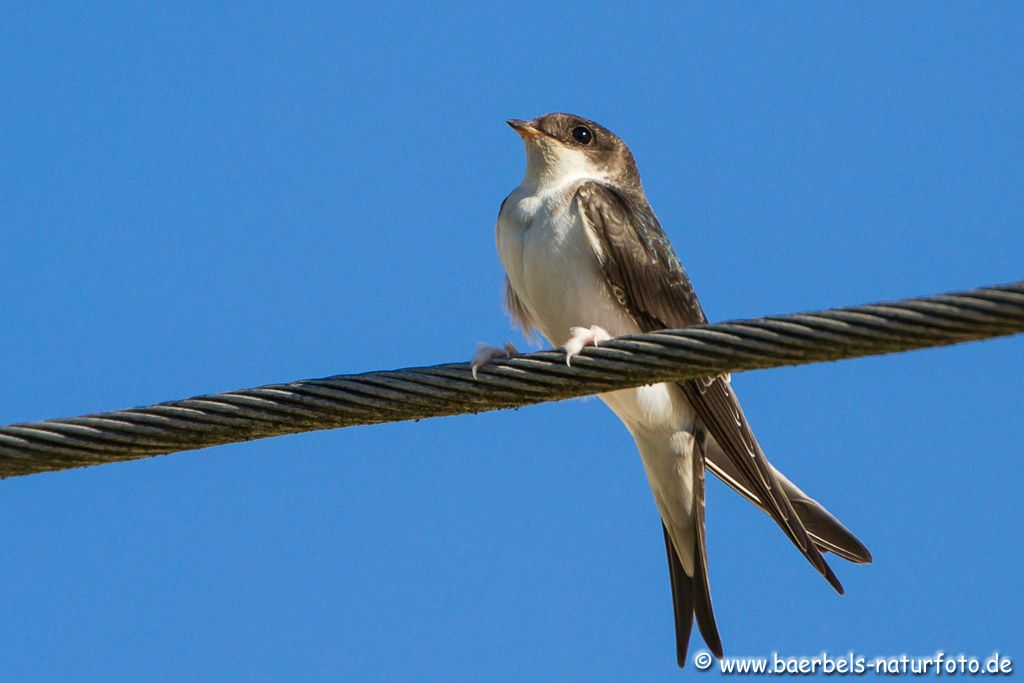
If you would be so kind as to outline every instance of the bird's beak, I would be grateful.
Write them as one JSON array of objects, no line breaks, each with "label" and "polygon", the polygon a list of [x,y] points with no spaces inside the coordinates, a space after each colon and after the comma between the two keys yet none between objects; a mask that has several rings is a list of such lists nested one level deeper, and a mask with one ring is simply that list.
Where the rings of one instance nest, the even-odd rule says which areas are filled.
[{"label": "bird's beak", "polygon": [[529,121],[516,119],[509,119],[506,123],[510,126],[525,140],[540,138],[544,135],[543,131],[535,127],[533,121]]}]

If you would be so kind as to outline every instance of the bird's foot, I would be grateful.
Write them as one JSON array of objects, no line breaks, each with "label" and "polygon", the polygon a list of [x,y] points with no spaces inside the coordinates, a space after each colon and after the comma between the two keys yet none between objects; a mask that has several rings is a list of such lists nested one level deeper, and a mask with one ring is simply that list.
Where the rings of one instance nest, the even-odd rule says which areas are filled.
[{"label": "bird's foot", "polygon": [[484,343],[479,344],[476,352],[470,362],[473,379],[477,379],[477,372],[479,368],[497,359],[506,359],[519,355],[517,348],[510,342],[506,342],[503,348],[497,348]]},{"label": "bird's foot", "polygon": [[592,345],[596,347],[602,342],[612,339],[608,332],[599,326],[593,325],[588,328],[582,327],[570,327],[571,337],[564,346],[566,354],[566,362],[567,366],[571,366],[571,360],[573,356],[578,355],[585,346]]},{"label": "bird's foot", "polygon": [[704,377],[697,380],[699,391],[703,394],[713,385],[716,379],[721,378],[726,384],[731,384],[731,373],[720,373],[719,375]]}]

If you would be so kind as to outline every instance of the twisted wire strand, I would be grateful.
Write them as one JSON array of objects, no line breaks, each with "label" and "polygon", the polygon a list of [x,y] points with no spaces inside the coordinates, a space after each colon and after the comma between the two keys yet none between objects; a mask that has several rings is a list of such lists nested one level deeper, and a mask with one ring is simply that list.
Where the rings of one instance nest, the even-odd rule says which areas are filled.
[{"label": "twisted wire strand", "polygon": [[885,303],[710,324],[615,339],[586,349],[567,368],[563,351],[546,350],[482,366],[475,381],[467,362],[312,379],[208,395],[125,410],[0,427],[0,478],[109,463],[299,432],[479,412],[568,398],[663,381],[677,381],[715,374],[898,352],[1024,332],[1024,280],[1007,285]]}]

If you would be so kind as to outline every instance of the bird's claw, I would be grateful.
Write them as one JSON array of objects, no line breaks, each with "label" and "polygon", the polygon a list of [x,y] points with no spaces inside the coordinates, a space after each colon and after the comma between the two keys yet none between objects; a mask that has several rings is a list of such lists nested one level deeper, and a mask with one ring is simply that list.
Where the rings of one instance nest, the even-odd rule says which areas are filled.
[{"label": "bird's claw", "polygon": [[478,369],[484,365],[498,359],[505,359],[513,357],[519,354],[517,348],[510,342],[506,342],[502,348],[497,348],[484,343],[479,344],[476,352],[470,362],[472,375],[475,381],[477,378]]},{"label": "bird's claw", "polygon": [[571,336],[564,346],[566,354],[566,364],[571,367],[571,360],[573,356],[578,355],[585,346],[592,345],[596,347],[602,342],[612,339],[611,335],[598,325],[593,325],[588,328],[582,327],[570,327]]}]

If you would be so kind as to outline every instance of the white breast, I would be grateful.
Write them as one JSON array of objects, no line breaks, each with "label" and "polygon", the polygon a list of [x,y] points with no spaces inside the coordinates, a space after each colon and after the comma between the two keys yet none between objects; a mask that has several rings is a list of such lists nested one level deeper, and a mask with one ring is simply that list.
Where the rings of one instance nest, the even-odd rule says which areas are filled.
[{"label": "white breast", "polygon": [[[579,180],[561,188],[540,192],[519,186],[507,199],[499,216],[496,233],[499,255],[514,292],[548,341],[556,346],[562,346],[570,336],[570,327],[598,325],[614,336],[639,333],[640,329],[611,293],[600,266],[594,245],[588,237],[582,217],[573,199]],[[690,410],[676,387],[664,383],[600,395],[629,427],[674,431],[689,418]]]},{"label": "white breast", "polygon": [[581,215],[573,199],[578,182],[562,188],[530,194],[521,187],[510,195],[499,217],[497,229],[498,251],[513,290],[539,326],[541,332],[552,344],[561,345],[569,338],[569,327],[599,325],[615,336],[639,332],[636,325],[612,296],[601,270],[593,244],[587,236]]}]

